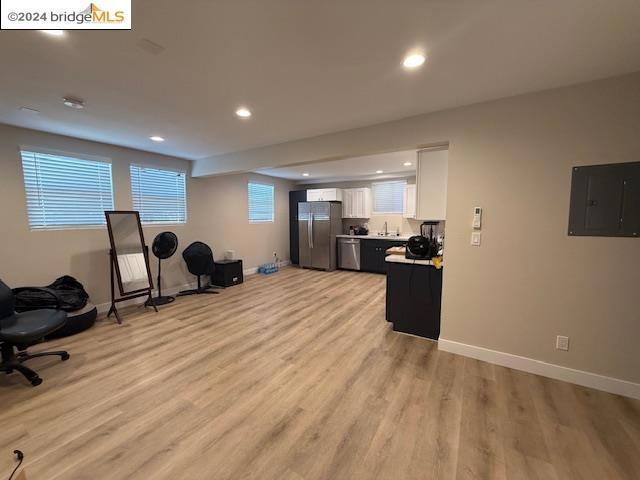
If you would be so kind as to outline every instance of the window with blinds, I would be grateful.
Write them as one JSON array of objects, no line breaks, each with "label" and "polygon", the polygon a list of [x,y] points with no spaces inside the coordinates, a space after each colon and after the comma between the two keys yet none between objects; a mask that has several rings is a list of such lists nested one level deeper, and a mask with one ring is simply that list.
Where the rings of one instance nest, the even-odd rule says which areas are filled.
[{"label": "window with blinds", "polygon": [[186,222],[186,173],[174,170],[154,168],[131,164],[130,168],[131,186],[133,209],[139,211],[142,224],[178,224]]},{"label": "window with blinds", "polygon": [[248,185],[248,217],[250,223],[255,223],[274,222],[274,186],[266,184],[254,183],[249,182]]},{"label": "window with blinds", "polygon": [[403,214],[403,202],[404,192],[406,185],[406,180],[402,180],[400,181],[390,181],[373,183],[372,187],[373,199],[373,214]]},{"label": "window with blinds", "polygon": [[22,162],[29,223],[31,230],[46,229],[77,228],[102,226],[106,224],[104,210],[114,210],[111,167],[109,162],[91,160],[56,154],[52,154],[21,150]]}]

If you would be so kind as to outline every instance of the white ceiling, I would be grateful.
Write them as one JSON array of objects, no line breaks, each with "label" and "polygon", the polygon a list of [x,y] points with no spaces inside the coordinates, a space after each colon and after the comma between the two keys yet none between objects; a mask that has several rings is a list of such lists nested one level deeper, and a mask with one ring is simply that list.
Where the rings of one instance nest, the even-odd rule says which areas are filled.
[{"label": "white ceiling", "polygon": [[[71,31],[64,37],[50,37],[34,31],[0,31],[0,122],[194,159],[307,137],[472,103],[640,70],[640,3],[636,0],[326,0],[313,2],[296,0],[224,1],[194,0],[137,0],[133,2],[133,31]],[[419,71],[407,72],[400,65],[405,52],[415,47],[426,49],[429,59]],[[61,97],[70,94],[86,99],[87,109],[78,112],[62,106]],[[166,48],[159,54],[148,53],[137,44],[147,38]],[[240,120],[233,113],[242,104],[254,112],[252,119]],[[167,138],[164,144],[153,144],[147,137],[156,134]],[[39,116],[19,111],[21,105],[40,110]]]},{"label": "white ceiling", "polygon": [[[258,173],[297,181],[297,183],[309,184],[355,180],[367,180],[405,177],[415,174],[417,154],[415,150],[369,155],[302,165],[258,170]],[[412,166],[404,166],[404,162],[410,162]],[[383,174],[376,174],[378,170],[382,170]],[[302,173],[309,173],[308,177],[303,176]]]}]

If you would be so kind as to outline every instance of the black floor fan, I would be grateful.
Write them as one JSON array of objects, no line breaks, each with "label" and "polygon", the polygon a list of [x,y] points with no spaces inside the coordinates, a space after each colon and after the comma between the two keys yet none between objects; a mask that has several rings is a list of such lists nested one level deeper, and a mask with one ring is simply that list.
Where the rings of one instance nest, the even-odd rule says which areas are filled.
[{"label": "black floor fan", "polygon": [[161,289],[161,261],[170,257],[176,252],[178,245],[178,240],[176,235],[172,232],[160,232],[155,238],[152,245],[152,252],[158,259],[158,275],[157,279],[158,295],[152,299],[155,305],[162,305],[170,303],[175,300],[175,296],[163,296]]}]

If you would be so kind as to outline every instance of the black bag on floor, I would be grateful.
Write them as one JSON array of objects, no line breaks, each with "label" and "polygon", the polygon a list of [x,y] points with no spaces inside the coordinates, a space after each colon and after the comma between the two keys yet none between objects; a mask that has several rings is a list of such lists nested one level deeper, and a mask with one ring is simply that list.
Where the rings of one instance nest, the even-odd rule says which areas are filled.
[{"label": "black bag on floor", "polygon": [[85,307],[89,297],[82,284],[72,277],[66,275],[57,279],[51,284],[45,287],[22,287],[13,289],[15,305],[14,307],[16,312],[21,312],[40,309],[57,309],[69,312],[81,309]]}]

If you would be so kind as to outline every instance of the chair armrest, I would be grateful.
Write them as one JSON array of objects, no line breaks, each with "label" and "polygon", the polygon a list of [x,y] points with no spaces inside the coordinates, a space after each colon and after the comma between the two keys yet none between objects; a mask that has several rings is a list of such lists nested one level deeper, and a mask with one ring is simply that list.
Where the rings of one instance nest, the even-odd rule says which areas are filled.
[{"label": "chair armrest", "polygon": [[[55,303],[55,308],[60,311],[62,303],[61,298],[54,290],[46,287],[19,287],[12,289],[14,296],[18,295],[20,293],[27,291],[42,292],[47,294],[54,299]],[[35,310],[39,308],[28,308],[22,311]]]}]

